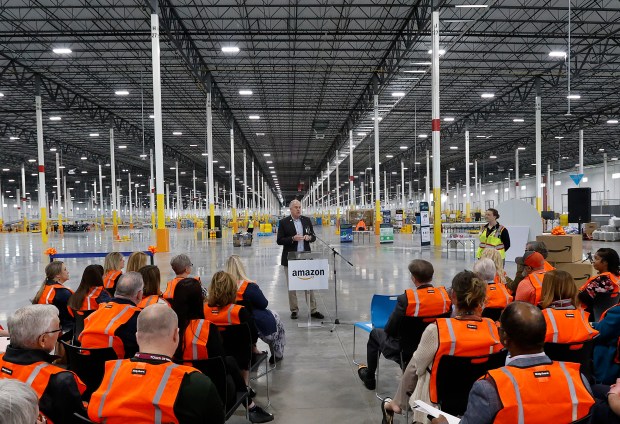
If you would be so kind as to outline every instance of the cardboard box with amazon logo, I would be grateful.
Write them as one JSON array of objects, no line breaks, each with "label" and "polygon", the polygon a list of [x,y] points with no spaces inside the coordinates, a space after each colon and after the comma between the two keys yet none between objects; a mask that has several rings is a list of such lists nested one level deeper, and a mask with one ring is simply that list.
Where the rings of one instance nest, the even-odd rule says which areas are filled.
[{"label": "cardboard box with amazon logo", "polygon": [[562,270],[568,272],[572,276],[574,281],[578,288],[585,284],[587,280],[593,276],[597,275],[597,272],[589,261],[584,262],[580,262],[570,263],[555,263],[554,265],[558,270]]},{"label": "cardboard box with amazon logo", "polygon": [[583,253],[582,240],[582,235],[556,235],[544,234],[536,237],[536,240],[540,242],[544,242],[549,253],[546,261],[560,263],[574,263],[582,260]]}]

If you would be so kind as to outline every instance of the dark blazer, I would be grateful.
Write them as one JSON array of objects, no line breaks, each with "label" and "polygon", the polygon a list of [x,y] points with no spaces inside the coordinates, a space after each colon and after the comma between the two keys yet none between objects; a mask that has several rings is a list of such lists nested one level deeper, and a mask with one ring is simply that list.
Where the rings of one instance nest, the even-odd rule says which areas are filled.
[{"label": "dark blazer", "polygon": [[[281,259],[281,265],[288,266],[288,253],[291,252],[297,251],[298,243],[292,239],[297,233],[292,216],[288,216],[279,221],[277,236],[277,244],[283,246],[283,249]],[[311,251],[310,244],[316,240],[314,233],[312,222],[309,218],[302,215],[300,218],[302,225],[304,235],[311,235],[311,241],[304,241],[304,251]]]}]

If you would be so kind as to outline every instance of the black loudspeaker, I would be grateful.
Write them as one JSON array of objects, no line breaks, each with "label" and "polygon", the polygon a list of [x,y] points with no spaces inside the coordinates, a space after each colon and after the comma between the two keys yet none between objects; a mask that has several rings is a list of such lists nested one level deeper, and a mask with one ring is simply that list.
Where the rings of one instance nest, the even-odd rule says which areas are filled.
[{"label": "black loudspeaker", "polygon": [[587,223],[591,221],[591,190],[590,186],[585,188],[574,188],[568,189],[568,221],[572,223]]}]

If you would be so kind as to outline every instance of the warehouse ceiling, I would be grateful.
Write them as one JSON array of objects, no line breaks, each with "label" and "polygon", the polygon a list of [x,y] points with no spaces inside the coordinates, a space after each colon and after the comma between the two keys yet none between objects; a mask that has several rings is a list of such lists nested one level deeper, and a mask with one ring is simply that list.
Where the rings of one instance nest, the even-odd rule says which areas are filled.
[{"label": "warehouse ceiling", "polygon": [[[521,0],[463,0],[443,1],[419,0],[305,1],[259,0],[160,0],[161,68],[165,180],[173,185],[177,161],[185,194],[192,185],[192,174],[195,170],[199,190],[204,197],[206,137],[206,91],[211,90],[214,99],[213,124],[215,179],[229,190],[231,173],[230,128],[234,128],[237,190],[242,191],[244,149],[249,176],[252,161],[276,194],[280,189],[285,202],[302,193],[340,159],[339,182],[344,185],[348,179],[349,130],[354,131],[354,174],[363,180],[374,165],[373,92],[379,93],[379,131],[381,168],[391,180],[404,162],[407,181],[424,181],[426,150],[431,148],[430,18],[433,6],[440,10],[440,70],[442,187],[447,168],[451,185],[465,180],[465,129],[470,131],[471,163],[476,160],[483,181],[503,181],[514,168],[515,152],[520,146],[520,174],[535,174],[535,94],[540,93],[542,106],[543,168],[572,169],[578,161],[579,128],[584,130],[586,165],[602,162],[603,149],[612,160],[619,150],[620,88],[620,9],[616,0],[575,2],[569,16],[567,1]],[[35,92],[41,92],[48,187],[54,185],[56,152],[77,193],[89,191],[101,164],[109,182],[110,128],[114,128],[117,174],[125,188],[129,172],[145,197],[148,191],[149,151],[153,146],[153,92],[151,58],[150,1],[119,0],[0,0],[0,125],[2,190],[16,190],[24,162],[29,194],[37,188]],[[238,53],[224,53],[221,47],[239,47]],[[70,48],[71,54],[54,54],[55,48]],[[568,104],[569,75],[571,94],[581,96]],[[566,56],[550,57],[552,50]],[[241,95],[239,90],[250,90],[252,95]],[[568,44],[570,15],[570,61]],[[129,95],[114,94],[125,89]]]}]

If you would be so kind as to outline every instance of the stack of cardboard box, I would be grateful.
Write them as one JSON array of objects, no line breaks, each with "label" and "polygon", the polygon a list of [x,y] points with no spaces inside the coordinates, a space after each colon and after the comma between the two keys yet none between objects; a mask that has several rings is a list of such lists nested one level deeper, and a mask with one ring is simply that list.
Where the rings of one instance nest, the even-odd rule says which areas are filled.
[{"label": "stack of cardboard box", "polygon": [[580,287],[591,277],[596,274],[596,272],[589,260],[583,260],[582,235],[556,235],[544,234],[537,237],[537,241],[544,242],[549,253],[547,259],[556,269],[563,270],[571,274],[577,286]]}]

